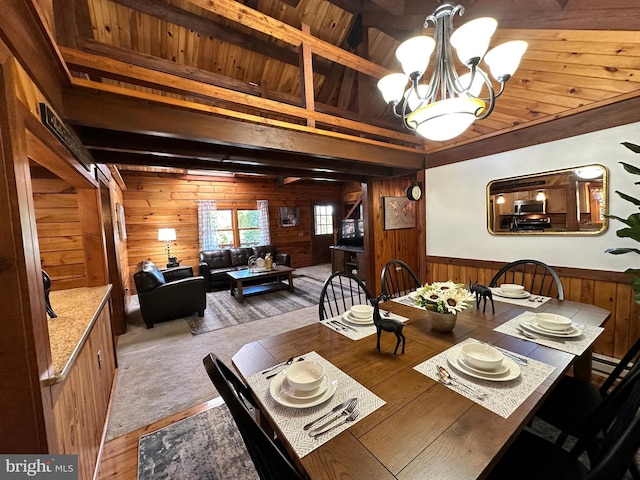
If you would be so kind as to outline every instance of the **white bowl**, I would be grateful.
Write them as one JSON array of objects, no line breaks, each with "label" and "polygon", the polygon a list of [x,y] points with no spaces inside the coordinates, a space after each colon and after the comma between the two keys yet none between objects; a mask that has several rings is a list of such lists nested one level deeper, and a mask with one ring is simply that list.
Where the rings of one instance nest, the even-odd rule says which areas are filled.
[{"label": "white bowl", "polygon": [[504,356],[500,351],[494,348],[489,345],[477,343],[469,343],[462,345],[460,350],[463,361],[470,365],[470,366],[479,370],[489,371],[497,369],[503,363]]},{"label": "white bowl", "polygon": [[570,328],[573,322],[570,319],[563,316],[550,313],[536,313],[535,318],[536,322],[541,326],[549,330],[556,331],[564,331]]},{"label": "white bowl", "polygon": [[524,290],[524,286],[516,284],[510,284],[506,283],[500,285],[500,289],[505,292],[507,293],[511,293],[515,294],[522,293]]},{"label": "white bowl", "polygon": [[351,314],[356,318],[361,319],[365,319],[370,318],[373,314],[374,308],[369,305],[360,304],[362,305],[353,305],[350,310]]},{"label": "white bowl", "polygon": [[306,360],[293,363],[286,370],[286,378],[291,387],[296,390],[303,392],[308,392],[318,388],[322,384],[325,373],[325,369],[320,363]]}]

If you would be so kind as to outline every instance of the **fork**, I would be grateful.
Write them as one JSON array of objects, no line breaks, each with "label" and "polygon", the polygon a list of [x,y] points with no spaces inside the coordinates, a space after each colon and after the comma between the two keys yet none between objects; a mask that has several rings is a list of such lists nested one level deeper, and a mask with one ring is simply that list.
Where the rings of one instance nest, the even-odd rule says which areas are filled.
[{"label": "fork", "polygon": [[351,413],[346,419],[339,423],[324,430],[311,434],[310,435],[314,438],[316,438],[321,435],[339,427],[340,426],[350,422],[354,421],[358,418],[360,413],[358,409],[354,409]]},{"label": "fork", "polygon": [[357,399],[354,398],[344,409],[344,410],[334,417],[321,425],[313,429],[309,433],[309,435],[312,436],[316,433],[329,425],[337,420],[342,416],[348,416],[356,409],[357,403]]}]

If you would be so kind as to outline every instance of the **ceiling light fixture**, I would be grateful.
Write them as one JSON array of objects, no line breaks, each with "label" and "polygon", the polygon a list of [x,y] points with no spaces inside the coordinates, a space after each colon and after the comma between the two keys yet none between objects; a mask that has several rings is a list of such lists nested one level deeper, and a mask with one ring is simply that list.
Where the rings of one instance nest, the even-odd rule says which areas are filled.
[{"label": "ceiling light fixture", "polygon": [[504,204],[505,202],[505,198],[503,194],[499,194],[501,195],[498,195],[497,200],[496,199],[497,204]]},{"label": "ceiling light fixture", "polygon": [[[436,26],[433,38],[426,36],[417,36],[403,42],[396,50],[396,56],[400,62],[404,73],[393,73],[382,78],[378,83],[378,88],[396,116],[401,117],[404,126],[431,140],[442,141],[456,137],[465,131],[475,120],[487,118],[494,109],[495,101],[503,92],[505,84],[515,72],[527,47],[527,43],[519,40],[506,42],[486,53],[491,38],[497,26],[497,20],[487,17],[471,20],[453,32],[453,16],[464,13],[464,6],[444,3],[425,19],[424,28],[431,22]],[[431,54],[435,49],[435,65],[429,84],[419,83],[428,66]],[[487,74],[478,66],[483,57],[493,77],[500,85],[500,90],[496,92]],[[457,56],[469,71],[460,76],[454,66],[452,45],[456,50]],[[488,91],[485,97],[480,96],[484,86]],[[410,86],[405,88],[409,80]]]},{"label": "ceiling light fixture", "polygon": [[546,195],[543,190],[539,190],[536,195],[536,201],[542,201],[546,200]]}]

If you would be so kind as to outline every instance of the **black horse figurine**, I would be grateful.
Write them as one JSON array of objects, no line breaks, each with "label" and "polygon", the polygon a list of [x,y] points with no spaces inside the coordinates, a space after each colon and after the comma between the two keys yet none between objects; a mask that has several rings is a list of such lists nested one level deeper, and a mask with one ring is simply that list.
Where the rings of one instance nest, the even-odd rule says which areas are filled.
[{"label": "black horse figurine", "polygon": [[393,332],[397,338],[397,342],[392,356],[396,356],[399,345],[402,339],[402,354],[405,354],[405,337],[402,332],[404,324],[397,320],[382,317],[380,314],[379,303],[383,299],[383,295],[381,295],[375,299],[371,299],[371,303],[374,305],[373,319],[377,332],[377,343],[376,347],[379,353],[380,351],[380,338],[382,330],[386,331]]},{"label": "black horse figurine", "polygon": [[476,305],[478,309],[480,304],[481,298],[484,299],[483,310],[483,314],[485,311],[487,302],[487,298],[489,298],[491,302],[492,309],[492,313],[495,314],[495,309],[493,300],[492,296],[492,292],[490,288],[483,285],[478,284],[477,281],[472,284],[470,279],[470,291],[476,295]]}]

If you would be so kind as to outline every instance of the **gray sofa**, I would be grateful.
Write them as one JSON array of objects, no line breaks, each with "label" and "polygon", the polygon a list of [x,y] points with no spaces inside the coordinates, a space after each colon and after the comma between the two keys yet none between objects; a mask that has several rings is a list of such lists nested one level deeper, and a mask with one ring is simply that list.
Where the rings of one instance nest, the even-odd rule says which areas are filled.
[{"label": "gray sofa", "polygon": [[202,251],[199,254],[199,274],[204,277],[208,290],[229,286],[229,279],[226,274],[226,272],[248,268],[248,262],[250,257],[254,255],[264,258],[267,253],[271,253],[275,263],[279,265],[291,266],[291,259],[289,253],[278,253],[275,245],[264,245],[266,246],[246,247],[242,247],[216,250]]}]

